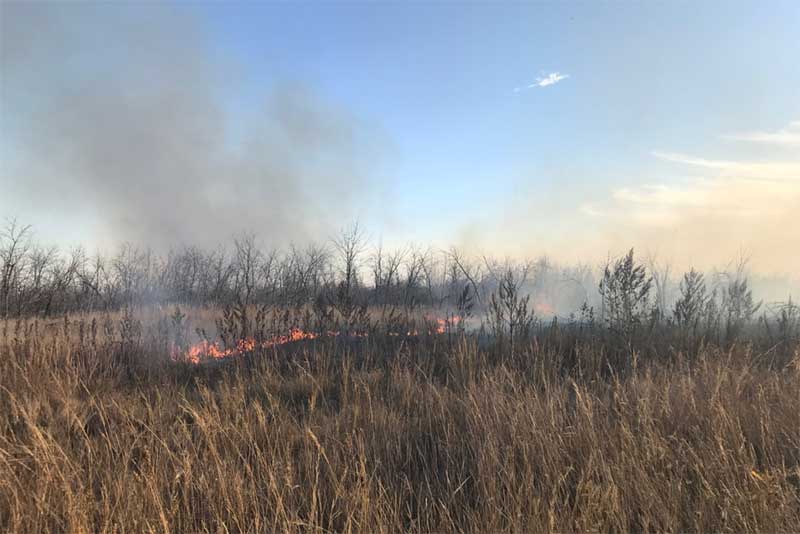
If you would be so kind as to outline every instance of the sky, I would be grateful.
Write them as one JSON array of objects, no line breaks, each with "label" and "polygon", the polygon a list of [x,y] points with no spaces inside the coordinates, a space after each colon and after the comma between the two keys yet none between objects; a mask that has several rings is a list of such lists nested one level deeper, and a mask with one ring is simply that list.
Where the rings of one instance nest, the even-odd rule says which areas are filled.
[{"label": "sky", "polygon": [[762,273],[800,273],[800,2],[788,2],[318,3],[18,3],[0,2],[0,215],[33,224],[38,236],[48,242],[102,246],[127,240],[163,247],[185,244],[215,245],[242,231],[252,231],[269,244],[323,240],[357,219],[373,240],[395,247],[408,242],[512,256],[548,256],[569,262],[598,260],[636,247],[681,266],[715,267],[745,253]]}]

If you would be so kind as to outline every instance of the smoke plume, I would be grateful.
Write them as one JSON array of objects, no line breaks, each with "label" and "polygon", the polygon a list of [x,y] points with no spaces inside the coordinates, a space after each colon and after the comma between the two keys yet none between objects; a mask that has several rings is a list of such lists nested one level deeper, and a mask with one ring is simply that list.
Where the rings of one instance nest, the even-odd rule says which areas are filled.
[{"label": "smoke plume", "polygon": [[[247,73],[210,46],[203,27],[184,13],[159,5],[14,3],[3,6],[0,41],[3,168],[0,179],[22,199],[30,199],[36,206],[20,206],[21,214],[48,212],[60,215],[61,220],[92,220],[94,238],[109,242],[124,240],[143,242],[158,248],[185,242],[213,245],[245,229],[281,242],[322,236],[355,214],[354,201],[363,204],[372,187],[365,177],[381,150],[370,140],[377,138],[367,125],[300,84],[271,80],[268,73]],[[233,107],[228,96],[239,89],[239,80],[265,79],[268,87],[247,112]]]}]

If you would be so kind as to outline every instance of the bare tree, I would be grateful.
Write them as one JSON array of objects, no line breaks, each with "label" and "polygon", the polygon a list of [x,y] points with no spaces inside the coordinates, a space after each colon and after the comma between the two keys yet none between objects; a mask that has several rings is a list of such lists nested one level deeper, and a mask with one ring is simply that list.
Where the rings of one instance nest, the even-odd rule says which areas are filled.
[{"label": "bare tree", "polygon": [[530,294],[523,294],[522,288],[527,280],[529,269],[528,264],[516,270],[508,264],[500,276],[497,291],[491,294],[489,305],[489,322],[499,340],[508,337],[510,355],[514,357],[517,340],[529,334],[535,320],[534,311],[529,308]]},{"label": "bare tree", "polygon": [[15,289],[16,282],[22,270],[22,263],[29,249],[31,225],[20,225],[15,218],[6,221],[6,225],[0,232],[0,260],[2,264],[2,270],[0,274],[0,297],[2,301],[4,317],[8,317],[10,309],[12,293]]},{"label": "bare tree", "polygon": [[650,254],[647,259],[647,263],[653,282],[655,290],[654,299],[654,303],[659,319],[665,319],[668,315],[668,310],[669,294],[671,266],[668,262],[664,263],[659,262],[655,254]]},{"label": "bare tree", "polygon": [[478,281],[480,278],[480,267],[474,267],[469,265],[465,260],[461,253],[455,248],[450,248],[449,257],[452,262],[452,274],[453,282],[456,283],[456,274],[459,273],[464,276],[472,287],[479,304],[482,305],[483,301],[481,294],[481,290]]},{"label": "bare tree", "polygon": [[373,282],[374,302],[381,307],[384,315],[390,302],[396,301],[393,291],[400,284],[400,268],[406,254],[406,251],[402,249],[391,253],[384,253],[383,247],[379,244],[372,256],[371,261],[371,267]]},{"label": "bare tree", "polygon": [[349,228],[342,230],[338,236],[332,240],[336,255],[339,278],[334,298],[328,300],[336,309],[349,327],[354,326],[356,322],[362,322],[366,317],[366,299],[359,303],[356,294],[360,284],[359,277],[359,270],[361,266],[361,257],[366,249],[367,243],[365,234],[356,221]]},{"label": "bare tree", "polygon": [[263,254],[257,247],[254,234],[245,234],[234,240],[234,267],[235,289],[241,305],[246,306],[252,303],[253,296],[259,281],[265,275],[261,269]]}]

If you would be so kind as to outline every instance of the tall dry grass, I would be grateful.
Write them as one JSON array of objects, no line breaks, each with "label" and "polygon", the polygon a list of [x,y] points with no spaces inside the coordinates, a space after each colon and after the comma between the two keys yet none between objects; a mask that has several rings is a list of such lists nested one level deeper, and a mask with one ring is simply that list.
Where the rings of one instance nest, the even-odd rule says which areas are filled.
[{"label": "tall dry grass", "polygon": [[533,340],[507,359],[490,344],[469,336],[424,336],[418,339],[329,339],[276,348],[220,365],[194,367],[170,363],[166,357],[170,333],[146,326],[123,335],[119,316],[106,329],[103,322],[10,323],[3,326],[0,352],[0,529],[16,532],[202,531],[483,532],[510,531],[795,531],[800,523],[800,359],[795,346],[781,365],[770,365],[771,353],[739,345],[727,350],[704,345],[677,354],[665,345],[623,369],[609,369],[604,343]]}]

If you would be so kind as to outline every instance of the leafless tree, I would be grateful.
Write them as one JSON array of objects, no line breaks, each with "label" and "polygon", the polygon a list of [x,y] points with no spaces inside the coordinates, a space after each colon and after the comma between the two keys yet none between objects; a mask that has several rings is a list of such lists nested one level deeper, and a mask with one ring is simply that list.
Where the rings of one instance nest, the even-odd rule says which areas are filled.
[{"label": "leafless tree", "polygon": [[452,271],[454,282],[457,273],[464,276],[472,287],[479,304],[483,304],[482,292],[479,283],[481,276],[480,266],[473,266],[469,265],[461,253],[455,248],[451,248],[449,252],[449,257],[452,263]]},{"label": "leafless tree", "polygon": [[264,275],[262,265],[263,253],[257,248],[255,235],[251,234],[245,234],[234,240],[234,281],[237,297],[243,306],[247,306],[253,302],[253,296],[259,282]]},{"label": "leafless tree", "polygon": [[2,262],[2,272],[0,272],[0,299],[2,299],[4,317],[8,317],[10,309],[12,294],[15,290],[22,268],[21,264],[25,257],[30,246],[31,225],[20,225],[16,219],[9,219],[4,227],[0,232],[0,262]]},{"label": "leafless tree", "polygon": [[668,311],[669,301],[671,265],[667,262],[663,263],[659,261],[656,255],[651,253],[647,258],[647,265],[652,278],[655,291],[654,298],[654,306],[660,320],[668,317]]}]

